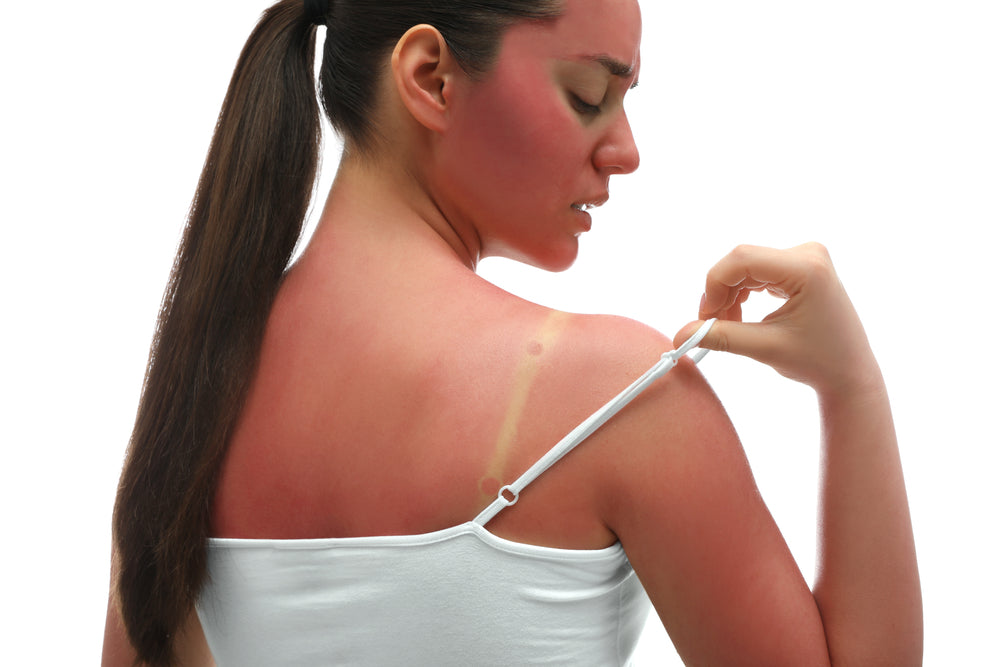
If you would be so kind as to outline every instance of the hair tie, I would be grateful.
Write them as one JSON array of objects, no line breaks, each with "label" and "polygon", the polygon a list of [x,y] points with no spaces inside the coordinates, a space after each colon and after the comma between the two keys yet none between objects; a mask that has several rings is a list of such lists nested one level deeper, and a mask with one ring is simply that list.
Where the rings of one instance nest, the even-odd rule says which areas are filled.
[{"label": "hair tie", "polygon": [[325,26],[327,21],[327,15],[328,4],[327,0],[304,0],[304,9],[305,17],[313,24],[319,26]]}]

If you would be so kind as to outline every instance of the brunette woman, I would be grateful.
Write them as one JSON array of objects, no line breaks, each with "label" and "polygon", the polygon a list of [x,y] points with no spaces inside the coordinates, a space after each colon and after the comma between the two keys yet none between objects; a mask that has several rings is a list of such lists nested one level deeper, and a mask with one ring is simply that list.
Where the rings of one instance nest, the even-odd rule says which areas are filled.
[{"label": "brunette woman", "polygon": [[[498,254],[554,271],[569,267],[591,222],[587,210],[608,200],[610,177],[635,170],[639,159],[622,103],[639,76],[640,15],[636,0],[367,2],[282,0],[265,13],[236,66],[167,290],[115,509],[113,582],[105,644],[105,664],[209,664],[257,664],[460,665],[625,664],[651,602],[685,662],[712,665],[913,665],[921,656],[920,592],[904,486],[885,388],[864,332],[822,246],[782,251],[741,246],[710,271],[699,318],[720,318],[710,329],[694,322],[676,337],[679,344],[700,327],[701,346],[751,356],[817,389],[824,431],[819,573],[810,591],[760,496],[732,425],[703,379],[662,334],[623,318],[567,314],[520,300],[476,276],[479,259]],[[314,186],[321,130],[312,63],[316,25],[326,26],[320,82],[323,109],[345,141],[344,155],[316,232],[298,261],[288,266]],[[740,303],[761,288],[787,301],[759,326],[740,323]],[[659,360],[662,376],[613,416],[603,406]]]}]

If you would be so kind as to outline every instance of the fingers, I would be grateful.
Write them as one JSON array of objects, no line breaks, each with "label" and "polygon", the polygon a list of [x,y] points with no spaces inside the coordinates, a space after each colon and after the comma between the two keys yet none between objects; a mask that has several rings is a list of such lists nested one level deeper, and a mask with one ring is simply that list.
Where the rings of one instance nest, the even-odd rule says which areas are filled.
[{"label": "fingers", "polygon": [[701,318],[718,317],[728,319],[739,319],[730,316],[741,303],[745,302],[751,292],[765,290],[784,298],[790,298],[798,292],[812,265],[829,261],[829,256],[821,245],[813,243],[788,250],[780,250],[756,246],[744,245],[738,247],[717,263],[708,273],[705,292],[699,312]]},{"label": "fingers", "polygon": [[[673,339],[674,347],[679,348],[696,332],[704,322],[702,321],[695,321],[686,325],[676,333]],[[699,347],[717,350],[720,348],[712,348],[708,347],[707,340],[711,334],[711,330],[699,344]],[[719,324],[717,320],[716,325]]]},{"label": "fingers", "polygon": [[[697,346],[709,350],[728,352],[753,358],[766,364],[774,359],[774,337],[766,331],[766,325],[721,320],[716,321]],[[675,347],[679,347],[693,335],[704,322],[696,321],[684,326],[674,337]]]},{"label": "fingers", "polygon": [[[717,323],[698,346],[738,354],[769,365],[781,374],[827,392],[862,385],[877,374],[877,367],[859,319],[834,269],[829,254],[823,246],[813,243],[785,250],[748,246],[738,247],[714,266],[707,276],[705,293],[699,311],[699,319],[717,318]],[[742,305],[752,292],[763,290],[783,299],[784,303],[757,323],[742,323]],[[691,336],[698,323],[691,323],[678,332],[675,343],[681,344]]]}]

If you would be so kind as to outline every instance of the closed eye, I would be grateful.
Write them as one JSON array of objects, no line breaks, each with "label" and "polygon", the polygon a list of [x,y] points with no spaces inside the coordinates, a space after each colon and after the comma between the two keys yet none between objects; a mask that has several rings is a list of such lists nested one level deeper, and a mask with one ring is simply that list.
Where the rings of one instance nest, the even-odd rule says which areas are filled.
[{"label": "closed eye", "polygon": [[601,110],[600,106],[591,104],[585,101],[577,95],[573,93],[569,94],[572,106],[579,114],[591,116],[599,114]]}]

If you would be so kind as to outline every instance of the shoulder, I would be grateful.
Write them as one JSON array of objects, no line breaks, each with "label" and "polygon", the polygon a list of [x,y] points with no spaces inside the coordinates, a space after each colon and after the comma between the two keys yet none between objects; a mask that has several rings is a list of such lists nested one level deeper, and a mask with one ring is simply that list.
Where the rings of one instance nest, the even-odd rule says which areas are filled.
[{"label": "shoulder", "polygon": [[[660,360],[663,354],[674,349],[673,341],[661,332],[643,323],[623,317],[606,315],[571,315],[566,330],[560,361],[566,374],[587,378],[594,389],[609,399],[621,391]],[[720,418],[728,426],[728,419],[708,384],[692,362],[683,358],[679,364],[663,377],[651,385],[621,413],[617,430],[637,436],[650,434],[648,426],[655,424],[662,434],[664,428],[672,430],[693,419],[699,421],[709,417]]]},{"label": "shoulder", "polygon": [[570,318],[571,324],[570,331],[581,339],[577,342],[585,343],[589,347],[597,345],[615,353],[616,358],[640,357],[635,361],[644,361],[650,355],[658,356],[674,347],[670,338],[654,328],[643,323],[626,317],[610,315],[571,314]]},{"label": "shoulder", "polygon": [[[690,515],[687,499],[694,497],[693,485],[703,485],[724,475],[739,476],[742,484],[753,484],[744,453],[729,417],[710,386],[693,362],[685,357],[666,374],[654,382],[594,435],[600,442],[599,471],[595,471],[595,482],[602,490],[606,504],[602,512],[610,527],[621,537],[644,529],[642,522],[657,515],[676,514],[680,509]],[[671,339],[655,329],[627,318],[608,316],[576,316],[568,336],[567,373],[574,370],[608,401],[652,367],[664,352],[674,349]]]},{"label": "shoulder", "polygon": [[[762,655],[754,664],[784,664],[772,658],[821,644],[803,639],[819,640],[815,603],[759,492],[741,444],[724,408],[692,361],[684,359],[595,433],[587,454],[589,483],[598,491],[598,512],[609,529],[617,536],[679,651],[691,656]],[[633,379],[652,365],[671,343],[667,338],[639,324],[618,318],[598,318],[580,322],[577,332],[586,337],[596,366],[591,375],[598,384],[601,369],[611,378],[620,371]],[[818,664],[814,655],[794,664]],[[608,340],[590,340],[593,331]],[[617,360],[608,358],[615,347]]]},{"label": "shoulder", "polygon": [[625,386],[654,364],[663,354],[675,348],[672,341],[656,329],[640,322],[624,317],[611,315],[563,314],[565,325],[559,349],[559,362],[567,372],[590,375],[599,388],[613,388],[626,379]]},{"label": "shoulder", "polygon": [[[669,455],[681,457],[692,447],[703,447],[708,443],[721,443],[742,457],[742,451],[731,423],[720,401],[693,362],[685,357],[669,372],[654,383],[610,421],[602,434],[602,450],[613,456],[617,463],[605,466],[602,477],[608,485],[619,485],[618,492],[641,494],[644,489],[635,487],[638,476],[651,474],[662,480]],[[675,348],[671,339],[650,326],[624,317],[600,315],[573,315],[564,338],[563,372],[580,380],[585,378],[592,390],[604,397],[602,403],[616,395],[658,362],[664,353]],[[616,472],[621,478],[607,473]]]},{"label": "shoulder", "polygon": [[[591,482],[603,498],[602,515],[613,532],[626,532],[632,527],[628,521],[651,512],[670,512],[674,496],[663,491],[666,483],[683,496],[685,485],[697,480],[689,474],[697,468],[698,475],[736,474],[752,484],[743,451],[734,429],[720,401],[693,362],[686,358],[648,387],[593,435],[594,445],[587,447]],[[554,394],[585,403],[587,415],[612,399],[658,362],[663,354],[675,348],[669,337],[642,323],[622,317],[601,315],[570,315],[553,358]]]},{"label": "shoulder", "polygon": [[[572,314],[546,310],[534,328],[537,332],[531,340],[547,338],[554,344],[545,347],[550,352],[546,369],[554,381],[566,383],[576,388],[568,395],[592,394],[601,401],[595,409],[627,387],[660,360],[663,354],[675,349],[671,339],[653,327],[625,317],[610,315]],[[666,421],[669,416],[680,422],[698,404],[704,404],[699,413],[710,406],[714,410],[722,410],[704,379],[689,360],[682,360],[675,368],[660,380],[654,383],[615,419],[619,430],[637,428],[641,433],[649,430],[642,427],[649,419],[658,424]],[[555,334],[545,335],[546,328]]]}]

